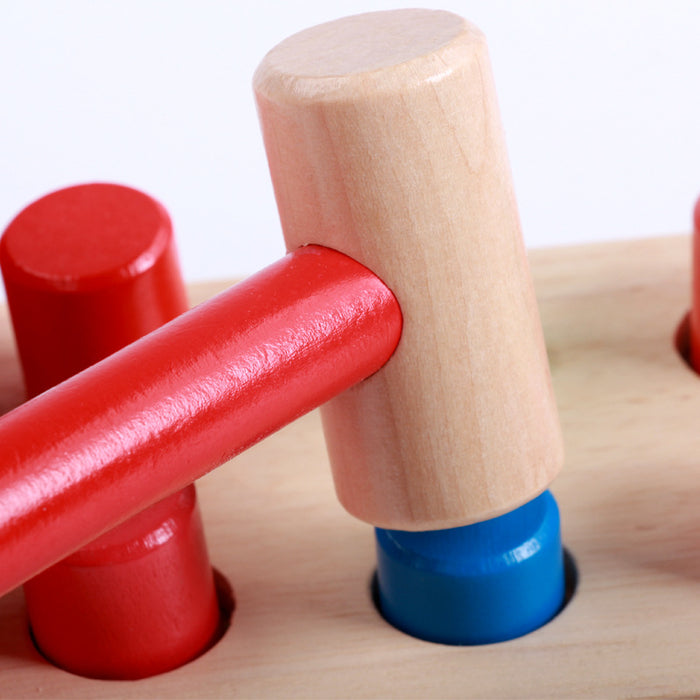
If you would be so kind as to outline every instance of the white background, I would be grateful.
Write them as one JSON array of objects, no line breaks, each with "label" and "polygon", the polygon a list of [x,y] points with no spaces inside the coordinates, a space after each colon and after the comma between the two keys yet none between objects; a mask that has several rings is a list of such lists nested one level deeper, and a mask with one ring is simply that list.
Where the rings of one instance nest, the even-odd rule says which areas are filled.
[{"label": "white background", "polygon": [[[78,182],[115,181],[143,189],[164,203],[173,218],[187,281],[245,275],[281,256],[283,248],[250,86],[253,71],[266,51],[286,36],[311,25],[348,14],[404,6],[404,2],[328,0],[218,2],[207,0],[0,0],[0,227],[4,227],[23,206],[51,190]],[[422,2],[423,6],[453,10],[478,24],[488,37],[527,246],[534,247],[688,231],[693,203],[700,190],[700,3],[687,1],[557,0]]]}]

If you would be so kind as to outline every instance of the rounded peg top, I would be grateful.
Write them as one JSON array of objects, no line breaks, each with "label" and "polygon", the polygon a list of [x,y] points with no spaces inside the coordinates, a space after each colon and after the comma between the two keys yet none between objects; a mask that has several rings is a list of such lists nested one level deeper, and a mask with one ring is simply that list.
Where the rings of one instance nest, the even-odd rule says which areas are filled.
[{"label": "rounded peg top", "polygon": [[125,186],[107,183],[92,183],[73,186],[53,192],[31,203],[14,218],[0,238],[0,262],[28,395],[33,396],[64,380],[174,318],[188,308],[186,293],[179,266],[170,217],[161,204],[146,194]]},{"label": "rounded peg top", "polygon": [[95,183],[70,187],[52,192],[29,205],[13,219],[3,234],[1,248],[5,275],[13,281],[17,279],[36,288],[45,288],[57,292],[77,292],[97,289],[135,277],[149,269],[171,243],[172,227],[169,215],[159,203],[144,193],[128,187],[105,183]]}]

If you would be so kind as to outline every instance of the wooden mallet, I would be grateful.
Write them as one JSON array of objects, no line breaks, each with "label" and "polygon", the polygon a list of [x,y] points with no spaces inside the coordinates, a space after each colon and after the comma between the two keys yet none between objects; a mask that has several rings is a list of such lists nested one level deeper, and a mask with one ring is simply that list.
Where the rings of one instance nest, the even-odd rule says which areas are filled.
[{"label": "wooden mallet", "polygon": [[[562,465],[562,444],[538,315],[520,230],[484,39],[476,29],[451,13],[413,10],[360,15],[302,32],[270,51],[256,74],[255,87],[274,185],[290,257],[12,412],[0,421],[0,440],[8,467],[0,480],[0,591],[7,590],[129,515],[171,493],[297,415],[341,393],[323,408],[324,427],[339,498],[352,514],[378,527],[378,600],[384,617],[414,635],[438,641],[473,643],[503,639],[535,629],[558,612],[565,592],[557,506],[545,490]],[[98,399],[94,389],[102,384],[109,392]]]}]

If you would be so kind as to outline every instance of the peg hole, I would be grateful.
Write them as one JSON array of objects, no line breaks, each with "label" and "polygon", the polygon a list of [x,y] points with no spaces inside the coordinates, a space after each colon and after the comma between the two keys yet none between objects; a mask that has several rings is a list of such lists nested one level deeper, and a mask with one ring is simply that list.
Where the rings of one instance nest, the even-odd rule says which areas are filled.
[{"label": "peg hole", "polygon": [[[578,587],[579,578],[578,567],[574,558],[570,551],[565,546],[563,550],[564,564],[564,598],[561,605],[555,613],[539,627],[525,634],[530,634],[547,625],[559,616],[566,608],[573,599]],[[439,644],[447,644],[451,646],[480,646],[485,644],[501,642],[465,643],[457,643],[439,642],[412,634],[406,630],[397,627],[383,614],[379,591],[379,579],[375,570],[370,581],[370,596],[374,607],[384,621],[399,631],[424,641]],[[509,640],[503,638],[504,642]]]}]

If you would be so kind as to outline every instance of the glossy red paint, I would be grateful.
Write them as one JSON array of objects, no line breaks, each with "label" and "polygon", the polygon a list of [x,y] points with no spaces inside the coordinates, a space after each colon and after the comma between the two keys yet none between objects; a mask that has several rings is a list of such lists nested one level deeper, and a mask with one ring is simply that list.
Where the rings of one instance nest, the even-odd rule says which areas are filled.
[{"label": "glossy red paint", "polygon": [[26,207],[9,225],[0,239],[0,261],[28,395],[33,396],[64,380],[170,320],[188,308],[173,238],[171,221],[165,209],[148,195],[126,187],[107,184],[90,184],[63,189],[45,196]]},{"label": "glossy red paint", "polygon": [[[13,220],[0,241],[0,259],[28,394],[36,395],[121,348],[187,310],[186,293],[178,265],[170,219],[162,206],[150,197],[128,187],[92,183],[60,190],[32,203]],[[82,675],[103,678],[138,678],[169,670],[188,661],[208,647],[219,628],[219,607],[193,484],[124,523],[25,583],[27,609],[34,639],[44,655],[63,668]]]},{"label": "glossy red paint", "polygon": [[0,447],[4,471],[0,478],[0,594],[10,589],[109,528],[177,490],[299,416],[374,373],[391,357],[400,337],[402,321],[398,303],[388,288],[365,267],[338,252],[310,245],[291,254],[252,277],[6,415],[0,421]]},{"label": "glossy red paint", "polygon": [[217,636],[221,622],[216,590],[210,565],[194,485],[190,485],[140,513],[27,582],[25,592],[33,636],[41,652],[58,666],[83,676],[106,679],[134,679],[147,677],[181,666],[208,649]]}]

